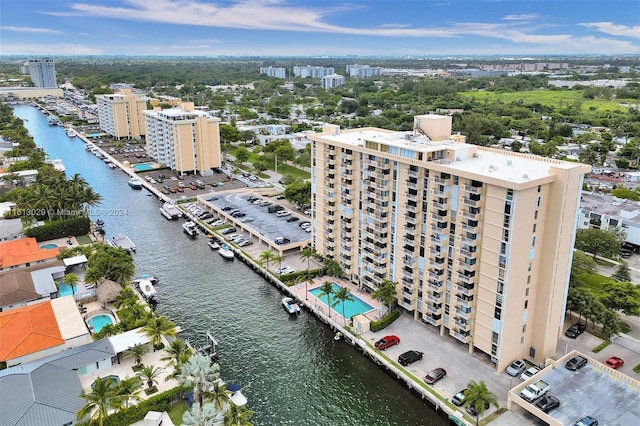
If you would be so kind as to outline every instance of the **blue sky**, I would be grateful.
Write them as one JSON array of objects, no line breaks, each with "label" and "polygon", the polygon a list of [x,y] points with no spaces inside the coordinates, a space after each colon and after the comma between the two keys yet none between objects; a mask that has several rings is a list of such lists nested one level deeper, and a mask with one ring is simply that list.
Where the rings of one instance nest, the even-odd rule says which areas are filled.
[{"label": "blue sky", "polygon": [[517,1],[483,0],[450,1],[444,0],[354,0],[350,1],[312,0],[85,0],[70,1],[50,0],[2,0],[0,4],[0,54],[9,55],[217,55],[301,56],[386,55],[461,55],[640,54],[640,2],[636,0],[521,0]]}]

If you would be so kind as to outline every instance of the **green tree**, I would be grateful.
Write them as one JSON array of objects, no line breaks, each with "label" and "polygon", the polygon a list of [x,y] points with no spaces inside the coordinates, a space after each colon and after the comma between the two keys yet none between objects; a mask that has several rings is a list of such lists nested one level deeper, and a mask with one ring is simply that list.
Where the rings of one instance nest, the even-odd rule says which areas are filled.
[{"label": "green tree", "polygon": [[596,272],[597,264],[593,258],[582,251],[576,250],[573,254],[572,264],[571,269],[571,275],[576,276],[582,273],[592,273]]},{"label": "green tree", "polygon": [[282,266],[282,262],[285,258],[284,256],[280,255],[274,255],[272,259],[273,262],[277,262],[278,264],[278,272],[279,276],[281,274],[280,270]]},{"label": "green tree", "polygon": [[141,331],[148,335],[154,347],[154,351],[162,347],[162,336],[176,336],[176,327],[175,323],[164,316],[153,316],[149,321],[142,329]]},{"label": "green tree", "polygon": [[124,308],[128,308],[138,303],[138,299],[134,291],[130,285],[126,285],[122,289],[116,297],[114,301],[114,306],[118,309]]},{"label": "green tree", "polygon": [[247,149],[243,148],[241,148],[236,151],[234,155],[237,163],[240,166],[249,159],[250,155]]},{"label": "green tree", "polygon": [[176,379],[184,386],[193,389],[194,395],[194,401],[202,405],[204,398],[204,394],[206,390],[211,388],[216,381],[220,379],[219,366],[216,362],[212,364],[211,359],[199,353],[195,353],[190,357],[188,361],[181,366],[181,370]]},{"label": "green tree", "polygon": [[142,363],[142,359],[149,351],[149,347],[145,344],[138,343],[126,349],[123,353],[124,358],[133,358],[135,363],[135,367],[140,367]]},{"label": "green tree", "polygon": [[254,412],[250,410],[243,406],[236,406],[235,404],[231,404],[227,411],[225,413],[223,422],[223,426],[252,426],[252,424],[249,420],[253,413]]},{"label": "green tree", "polygon": [[600,299],[605,306],[630,316],[640,316],[640,288],[636,287],[633,283],[625,282],[609,281],[603,287]]},{"label": "green tree", "polygon": [[599,255],[604,256],[608,255],[611,256],[618,254],[622,245],[625,240],[625,237],[617,232],[593,228],[587,229],[580,229],[576,232],[575,247],[579,250],[592,254],[594,259]]},{"label": "green tree", "polygon": [[350,301],[354,301],[353,297],[347,288],[341,286],[338,290],[334,292],[334,298],[336,299],[332,306],[335,308],[338,303],[342,303],[342,315],[345,322],[345,327],[347,324],[347,319],[345,315],[345,302]]},{"label": "green tree", "polygon": [[221,380],[215,380],[209,388],[204,391],[203,399],[212,404],[218,412],[224,412],[225,408],[229,406],[231,402],[230,396],[226,386]]},{"label": "green tree", "polygon": [[168,355],[160,359],[163,361],[168,361],[168,365],[174,369],[174,373],[169,376],[167,376],[166,380],[176,377],[179,373],[182,365],[188,361],[192,354],[191,350],[184,340],[178,338],[172,341],[166,351]]},{"label": "green tree", "polygon": [[74,273],[68,273],[63,276],[63,277],[62,281],[70,286],[72,290],[72,294],[75,294],[76,286],[80,281],[79,277]]},{"label": "green tree", "polygon": [[326,296],[327,296],[327,303],[329,310],[329,318],[331,318],[331,297],[334,293],[333,287],[333,283],[329,281],[325,281],[320,288],[319,297]]},{"label": "green tree", "polygon": [[303,249],[300,256],[302,260],[307,262],[306,272],[305,277],[305,300],[308,300],[308,284],[311,282],[309,270],[310,270],[310,259],[317,257],[317,252],[314,246],[309,245]]},{"label": "green tree", "polygon": [[223,414],[216,409],[212,403],[206,403],[202,406],[199,402],[194,402],[191,408],[183,413],[181,424],[185,426],[217,426],[221,424],[223,420]]},{"label": "green tree", "polygon": [[270,261],[272,261],[276,255],[275,254],[272,250],[266,250],[260,253],[259,260],[260,265],[266,267],[264,268],[269,269],[269,265]]},{"label": "green tree", "polygon": [[629,266],[627,262],[623,261],[622,261],[617,269],[612,276],[616,281],[623,282],[631,282],[631,275]]},{"label": "green tree", "polygon": [[123,285],[127,284],[132,278],[135,272],[135,268],[132,257],[125,251],[121,249],[109,246],[108,244],[97,244],[95,250],[88,259],[88,267],[85,276],[85,281],[87,281],[87,275],[98,280],[104,278],[117,282]]},{"label": "green tree", "polygon": [[472,380],[467,385],[468,392],[467,392],[464,405],[465,407],[474,406],[476,413],[476,426],[479,424],[479,418],[484,412],[487,406],[492,405],[498,408],[499,406],[497,398],[493,392],[489,391],[484,381],[476,382]]},{"label": "green tree", "polygon": [[311,183],[304,181],[297,181],[286,185],[283,195],[287,198],[286,199],[295,204],[299,207],[310,204],[311,200]]},{"label": "green tree", "polygon": [[127,377],[119,382],[116,386],[116,393],[123,398],[123,402],[126,408],[128,408],[130,401],[136,402],[140,400],[141,387],[142,383],[139,377],[136,376],[132,377]]},{"label": "green tree", "polygon": [[338,262],[332,259],[328,258],[325,258],[323,264],[324,262],[324,269],[326,274],[333,277],[338,278],[342,276],[343,272],[342,268]]},{"label": "green tree", "polygon": [[375,300],[382,302],[387,308],[390,312],[392,310],[395,304],[396,298],[396,290],[398,283],[385,279],[381,283],[376,290],[373,291],[372,296]]},{"label": "green tree", "polygon": [[118,395],[116,385],[108,378],[104,378],[98,377],[94,382],[91,391],[82,390],[79,396],[86,400],[85,404],[76,414],[77,420],[82,420],[89,416],[91,422],[96,421],[99,426],[102,426],[105,419],[107,418],[109,409],[115,409],[119,410],[122,406],[123,401],[123,397]]},{"label": "green tree", "polygon": [[152,389],[158,382],[159,377],[165,370],[161,367],[157,367],[153,365],[143,365],[142,369],[139,373],[140,378],[147,384],[148,389]]}]

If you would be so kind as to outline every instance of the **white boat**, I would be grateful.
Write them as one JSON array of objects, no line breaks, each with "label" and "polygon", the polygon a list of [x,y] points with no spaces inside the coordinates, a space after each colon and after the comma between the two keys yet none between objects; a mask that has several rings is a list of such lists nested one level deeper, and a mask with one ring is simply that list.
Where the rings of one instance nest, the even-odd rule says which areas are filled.
[{"label": "white boat", "polygon": [[112,245],[121,248],[130,253],[136,251],[136,246],[129,237],[123,234],[118,234],[113,237]]},{"label": "white boat", "polygon": [[133,280],[134,283],[139,283],[142,281],[150,281],[152,284],[157,285],[160,279],[156,277],[145,273],[146,274],[141,274],[140,277]]},{"label": "white boat", "polygon": [[54,169],[60,172],[65,172],[66,168],[63,163],[61,159],[53,159],[51,160],[45,160],[45,163],[50,164],[54,167]]},{"label": "white boat", "polygon": [[235,255],[230,246],[224,244],[219,248],[218,252],[222,257],[229,260],[233,260],[235,256]]},{"label": "white boat", "polygon": [[219,249],[220,249],[220,245],[215,241],[212,239],[207,242],[209,243],[207,243],[210,248],[214,250]]},{"label": "white boat", "polygon": [[73,138],[77,136],[77,134],[74,129],[69,128],[69,129],[66,130],[66,133],[68,137]]},{"label": "white boat", "polygon": [[156,296],[157,292],[151,281],[146,279],[145,279],[138,281],[138,285],[145,299],[150,299]]},{"label": "white boat", "polygon": [[185,222],[182,226],[184,232],[191,237],[195,237],[198,233],[197,226],[194,222],[190,221],[187,222]]},{"label": "white boat", "polygon": [[128,185],[132,188],[138,190],[142,189],[142,183],[140,179],[136,178],[132,178],[128,181]]},{"label": "white boat", "polygon": [[181,217],[182,217],[182,214],[180,210],[173,203],[169,202],[165,202],[161,208],[160,206],[160,211],[163,216],[169,220],[176,220]]},{"label": "white boat", "polygon": [[286,297],[282,299],[282,304],[285,310],[290,314],[299,314],[301,310],[299,305],[291,298],[290,297]]}]

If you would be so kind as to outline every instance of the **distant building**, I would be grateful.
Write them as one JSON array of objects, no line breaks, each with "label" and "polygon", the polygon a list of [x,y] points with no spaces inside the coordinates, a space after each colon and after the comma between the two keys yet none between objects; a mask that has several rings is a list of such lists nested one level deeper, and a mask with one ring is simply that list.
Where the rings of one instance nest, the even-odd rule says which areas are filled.
[{"label": "distant building", "polygon": [[343,76],[336,74],[332,74],[322,78],[321,83],[321,87],[324,89],[329,89],[337,87],[344,85],[345,79]]},{"label": "distant building", "polygon": [[220,140],[219,125],[220,119],[202,111],[196,111],[192,102],[182,103],[180,107],[161,110],[148,110],[143,112],[145,118],[147,133],[146,141],[147,145],[147,151],[150,157],[180,173],[199,173],[203,175],[210,175],[213,169],[221,166]]},{"label": "distant building", "polygon": [[21,65],[20,64],[19,70],[20,74],[24,75],[28,75],[30,74],[29,69],[29,61],[25,62]]},{"label": "distant building", "polygon": [[286,78],[286,69],[281,67],[275,67],[270,66],[266,67],[260,67],[260,74],[265,74],[269,77],[271,77],[282,78],[282,79]]},{"label": "distant building", "polygon": [[334,67],[329,67],[313,66],[308,65],[304,66],[294,66],[293,71],[295,77],[308,78],[321,78],[325,76],[330,75],[335,73]]},{"label": "distant building", "polygon": [[96,101],[98,108],[98,115],[101,130],[113,137],[119,139],[123,138],[128,139],[139,139],[146,134],[145,122],[141,112],[147,109],[147,104],[148,98],[139,96],[131,93],[131,89],[125,88],[114,94],[96,95]]},{"label": "distant building", "polygon": [[364,65],[354,64],[346,66],[346,71],[349,76],[359,78],[377,77],[382,75],[383,67],[372,67],[369,65]]},{"label": "distant building", "polygon": [[38,59],[29,60],[29,73],[35,86],[41,88],[57,88],[56,74],[54,60],[50,58],[40,58]]}]

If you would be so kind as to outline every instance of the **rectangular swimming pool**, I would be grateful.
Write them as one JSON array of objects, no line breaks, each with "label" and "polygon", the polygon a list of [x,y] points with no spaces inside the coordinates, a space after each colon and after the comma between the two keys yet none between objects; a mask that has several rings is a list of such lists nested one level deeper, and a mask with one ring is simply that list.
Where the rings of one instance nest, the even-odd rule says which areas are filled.
[{"label": "rectangular swimming pool", "polygon": [[[359,298],[352,293],[349,293],[354,300],[352,301],[340,302],[336,305],[331,307],[331,309],[341,315],[343,315],[343,303],[344,305],[344,314],[346,318],[350,318],[356,315],[371,311],[371,310],[376,309]],[[319,299],[323,304],[328,305],[328,299],[327,295],[319,296],[322,288],[318,287],[309,291],[312,295]],[[334,293],[341,288],[336,282],[332,283]],[[332,295],[331,300],[331,304],[335,303],[336,300]]]}]

